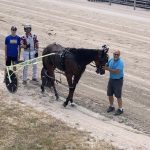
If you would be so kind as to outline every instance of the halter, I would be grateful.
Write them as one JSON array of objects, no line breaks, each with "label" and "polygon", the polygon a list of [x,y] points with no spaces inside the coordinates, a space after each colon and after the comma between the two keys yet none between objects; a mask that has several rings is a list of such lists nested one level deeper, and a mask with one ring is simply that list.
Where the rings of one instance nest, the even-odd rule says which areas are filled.
[{"label": "halter", "polygon": [[108,61],[108,59],[109,57],[107,53],[109,49],[106,45],[103,45],[102,48],[101,52],[102,52],[100,56],[99,54],[99,65],[95,67],[97,67],[96,73],[97,72],[98,74],[99,72],[101,76],[102,75],[105,74],[105,70],[102,68]]}]

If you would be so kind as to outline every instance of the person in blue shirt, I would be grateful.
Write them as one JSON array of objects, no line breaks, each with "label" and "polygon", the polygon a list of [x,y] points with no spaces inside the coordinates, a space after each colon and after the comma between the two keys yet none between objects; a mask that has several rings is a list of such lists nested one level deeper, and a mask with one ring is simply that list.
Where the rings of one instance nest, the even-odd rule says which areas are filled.
[{"label": "person in blue shirt", "polygon": [[120,52],[119,50],[115,50],[113,54],[113,58],[111,58],[108,62],[106,66],[104,66],[104,69],[110,72],[110,76],[107,88],[107,97],[108,95],[110,105],[108,109],[107,110],[108,113],[111,112],[115,111],[115,108],[113,104],[114,102],[114,95],[117,99],[118,103],[118,108],[114,115],[119,115],[123,113],[122,102],[122,89],[123,85],[124,71],[124,65],[123,61],[120,57]]},{"label": "person in blue shirt", "polygon": [[17,28],[18,27],[12,26],[11,29],[11,35],[7,36],[5,39],[5,56],[6,66],[10,66],[12,64],[10,63],[15,64],[16,64],[20,58],[20,49],[21,51],[20,44],[20,38],[17,34],[16,36]]},{"label": "person in blue shirt", "polygon": [[[21,52],[20,43],[20,38],[17,34],[16,36],[17,28],[18,27],[12,26],[11,29],[11,34],[6,37],[5,40],[5,62],[6,66],[10,66],[11,64],[15,65],[18,61],[20,58],[20,50]],[[5,76],[6,75],[6,70],[5,68],[4,74]],[[13,66],[13,70],[16,70],[15,66],[14,68]],[[5,77],[4,75],[4,82],[5,84]]]}]

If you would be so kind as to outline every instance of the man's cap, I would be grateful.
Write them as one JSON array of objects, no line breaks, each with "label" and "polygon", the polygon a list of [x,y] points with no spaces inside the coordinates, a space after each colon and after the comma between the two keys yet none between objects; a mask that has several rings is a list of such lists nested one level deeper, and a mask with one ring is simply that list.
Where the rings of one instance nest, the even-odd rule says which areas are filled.
[{"label": "man's cap", "polygon": [[31,25],[29,24],[24,24],[24,28],[26,29],[27,28],[31,28]]}]

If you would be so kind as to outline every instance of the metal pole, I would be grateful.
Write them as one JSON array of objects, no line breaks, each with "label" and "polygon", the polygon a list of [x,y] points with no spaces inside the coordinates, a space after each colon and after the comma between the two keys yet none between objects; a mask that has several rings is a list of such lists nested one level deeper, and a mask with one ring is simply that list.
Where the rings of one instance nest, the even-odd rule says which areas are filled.
[{"label": "metal pole", "polygon": [[136,8],[136,0],[134,0],[134,11]]},{"label": "metal pole", "polygon": [[109,4],[111,7],[111,2],[113,1],[109,0]]},{"label": "metal pole", "polygon": [[[40,60],[41,58],[49,56],[56,54],[57,53],[52,53],[45,55],[35,58],[28,60],[25,61],[15,65],[5,67],[9,69],[8,70],[13,68],[14,67],[22,66],[34,64],[38,63],[43,60]],[[37,62],[34,62],[35,61]]]},{"label": "metal pole", "polygon": [[12,83],[12,81],[10,77],[9,70],[8,66],[6,69],[7,69],[7,73],[9,80],[10,83]]}]

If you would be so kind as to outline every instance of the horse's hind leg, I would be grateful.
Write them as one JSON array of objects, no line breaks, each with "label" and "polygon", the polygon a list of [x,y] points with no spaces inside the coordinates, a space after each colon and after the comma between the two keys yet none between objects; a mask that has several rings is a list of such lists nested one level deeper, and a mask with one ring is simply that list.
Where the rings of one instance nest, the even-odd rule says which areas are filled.
[{"label": "horse's hind leg", "polygon": [[44,93],[45,91],[44,87],[45,86],[41,85],[41,89],[42,91],[40,92]]},{"label": "horse's hind leg", "polygon": [[44,90],[45,82],[45,77],[46,79],[45,75],[44,68],[42,68],[41,73],[41,78],[42,82],[41,87],[42,93],[44,93],[45,89]]},{"label": "horse's hind leg", "polygon": [[55,86],[55,84],[52,84],[54,91],[56,99],[57,101],[59,98],[59,96]]},{"label": "horse's hind leg", "polygon": [[42,91],[40,92],[44,93],[45,92],[45,88],[44,88],[46,84],[46,80],[43,76],[42,80],[41,89]]},{"label": "horse's hind leg", "polygon": [[50,82],[51,80],[51,85],[53,88],[55,95],[57,101],[59,98],[59,96],[55,86],[55,80],[54,69],[50,69],[49,71],[48,69],[49,75],[51,78]]}]

